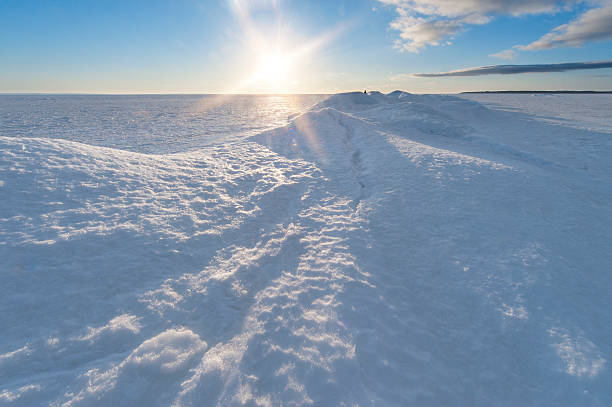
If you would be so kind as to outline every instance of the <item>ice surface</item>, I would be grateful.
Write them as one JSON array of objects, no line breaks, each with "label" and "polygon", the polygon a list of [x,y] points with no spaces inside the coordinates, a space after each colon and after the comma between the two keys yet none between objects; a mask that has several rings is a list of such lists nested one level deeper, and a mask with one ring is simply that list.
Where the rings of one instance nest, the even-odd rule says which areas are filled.
[{"label": "ice surface", "polygon": [[612,133],[612,122],[610,118],[610,107],[612,103],[612,94],[502,94],[462,94],[462,98],[476,101],[486,106],[497,109],[522,112],[530,115],[531,119],[564,126],[601,132]]},{"label": "ice surface", "polygon": [[0,136],[0,405],[291,406],[520,405],[603,406],[612,404],[611,339],[612,189],[612,140],[602,124],[596,132],[570,121],[542,122],[529,113],[530,104],[517,111],[494,110],[476,102],[452,96],[369,93],[333,95],[281,127],[238,140],[174,154],[154,155],[105,147],[58,138]]},{"label": "ice surface", "polygon": [[88,144],[151,154],[184,152],[228,140],[239,140],[269,128],[285,125],[290,117],[302,112],[325,97],[324,95],[0,95],[0,136],[39,137],[70,140]]}]

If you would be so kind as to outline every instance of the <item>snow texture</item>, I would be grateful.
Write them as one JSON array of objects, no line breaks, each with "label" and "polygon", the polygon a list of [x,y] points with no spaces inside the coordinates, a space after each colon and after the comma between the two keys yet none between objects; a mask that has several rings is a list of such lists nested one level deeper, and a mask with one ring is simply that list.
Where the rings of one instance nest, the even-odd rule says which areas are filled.
[{"label": "snow texture", "polygon": [[[283,126],[244,139],[173,154],[152,155],[54,138],[36,138],[5,134],[0,140],[0,405],[49,406],[441,406],[611,406],[611,342],[612,142],[609,118],[596,130],[586,128],[568,113],[555,121],[540,119],[524,111],[503,111],[455,96],[370,93],[334,94]],[[571,96],[558,96],[565,107],[572,104]]]}]

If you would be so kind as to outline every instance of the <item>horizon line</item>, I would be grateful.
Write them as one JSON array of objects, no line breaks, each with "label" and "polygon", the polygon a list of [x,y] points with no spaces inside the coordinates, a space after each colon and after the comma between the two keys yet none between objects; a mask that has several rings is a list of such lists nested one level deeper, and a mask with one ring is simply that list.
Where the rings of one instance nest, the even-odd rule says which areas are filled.
[{"label": "horizon line", "polygon": [[[345,93],[364,93],[361,91],[343,91],[332,93],[182,93],[178,92],[166,93],[145,92],[141,93],[85,92],[0,92],[0,96],[42,96],[46,95],[51,96],[320,96],[333,95]],[[563,89],[556,89],[540,90],[536,89],[516,90],[498,90],[471,90],[448,92],[411,92],[402,90],[402,92],[419,95],[433,94],[437,95],[475,93],[612,93],[612,90],[603,90],[581,89],[577,90]],[[386,93],[382,92],[379,93],[388,94],[399,90],[395,90]],[[378,92],[375,89],[371,92]]]}]

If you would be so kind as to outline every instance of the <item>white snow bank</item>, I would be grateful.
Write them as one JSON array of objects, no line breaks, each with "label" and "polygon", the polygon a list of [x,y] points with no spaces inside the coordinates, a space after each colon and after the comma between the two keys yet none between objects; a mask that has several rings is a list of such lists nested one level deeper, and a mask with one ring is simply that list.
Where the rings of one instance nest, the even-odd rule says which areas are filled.
[{"label": "white snow bank", "polygon": [[97,368],[91,369],[83,374],[83,378],[86,383],[81,391],[76,394],[69,394],[69,400],[61,405],[65,406],[110,404],[115,405],[130,405],[143,403],[149,405],[162,405],[169,402],[165,393],[171,389],[172,376],[183,374],[189,369],[191,361],[206,350],[207,344],[191,331],[184,329],[171,329],[143,342],[125,359],[118,364],[105,371],[101,371]]},{"label": "white snow bank", "polygon": [[139,318],[135,316],[126,314],[122,314],[110,320],[106,325],[96,328],[89,327],[86,334],[78,338],[79,340],[95,342],[100,336],[106,333],[115,333],[119,331],[127,331],[134,334],[138,334],[140,332],[141,326],[139,322]]},{"label": "white snow bank", "polygon": [[151,156],[57,140],[0,137],[0,309],[1,326],[9,327],[0,338],[0,403],[11,405],[317,405],[610,405],[610,361],[612,357],[610,319],[612,215],[612,146],[608,135],[533,121],[521,114],[490,110],[477,103],[452,97],[371,92],[335,96],[292,120],[291,125],[259,134],[246,141],[220,145],[185,154]]}]

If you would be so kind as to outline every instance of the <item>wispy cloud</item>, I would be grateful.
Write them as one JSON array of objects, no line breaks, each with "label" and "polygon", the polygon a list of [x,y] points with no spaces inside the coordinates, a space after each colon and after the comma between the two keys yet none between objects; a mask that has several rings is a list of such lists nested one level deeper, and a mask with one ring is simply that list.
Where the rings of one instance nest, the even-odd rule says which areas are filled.
[{"label": "wispy cloud", "polygon": [[517,54],[516,50],[525,51],[534,51],[553,48],[564,47],[578,47],[588,42],[612,40],[612,0],[605,0],[599,3],[600,7],[588,10],[569,23],[558,26],[537,40],[527,45],[516,45],[510,49],[501,51],[488,56],[506,59],[513,59]]},{"label": "wispy cloud", "polygon": [[569,23],[557,27],[537,40],[525,46],[517,46],[518,49],[525,50],[533,50],[546,49],[558,47],[579,46],[586,42],[593,41],[599,41],[612,39],[612,2],[606,6],[593,9],[587,11],[575,20]]},{"label": "wispy cloud", "polygon": [[434,46],[449,42],[455,36],[471,25],[480,25],[489,23],[497,15],[508,15],[517,16],[531,14],[552,13],[569,7],[580,0],[515,0],[511,1],[497,0],[377,0],[386,5],[395,7],[398,16],[390,23],[390,28],[399,31],[399,37],[394,46],[401,51],[418,52],[427,46]]},{"label": "wispy cloud", "polygon": [[578,62],[570,63],[548,64],[518,65],[498,65],[479,67],[468,68],[459,70],[437,73],[417,73],[411,75],[419,78],[439,77],[462,76],[472,76],[498,74],[506,75],[510,74],[531,73],[560,72],[575,70],[597,69],[608,68],[612,68],[612,60],[606,61]]},{"label": "wispy cloud", "polygon": [[517,54],[515,50],[509,49],[510,50],[505,50],[497,53],[491,54],[488,56],[506,60],[511,60],[515,59]]},{"label": "wispy cloud", "polygon": [[402,51],[416,52],[428,45],[432,45],[436,46],[448,38],[452,37],[464,28],[461,22],[450,20],[435,21],[428,19],[417,17],[413,17],[407,15],[397,19],[391,23],[390,27],[396,30],[400,31],[400,38],[395,42],[395,47]]}]

